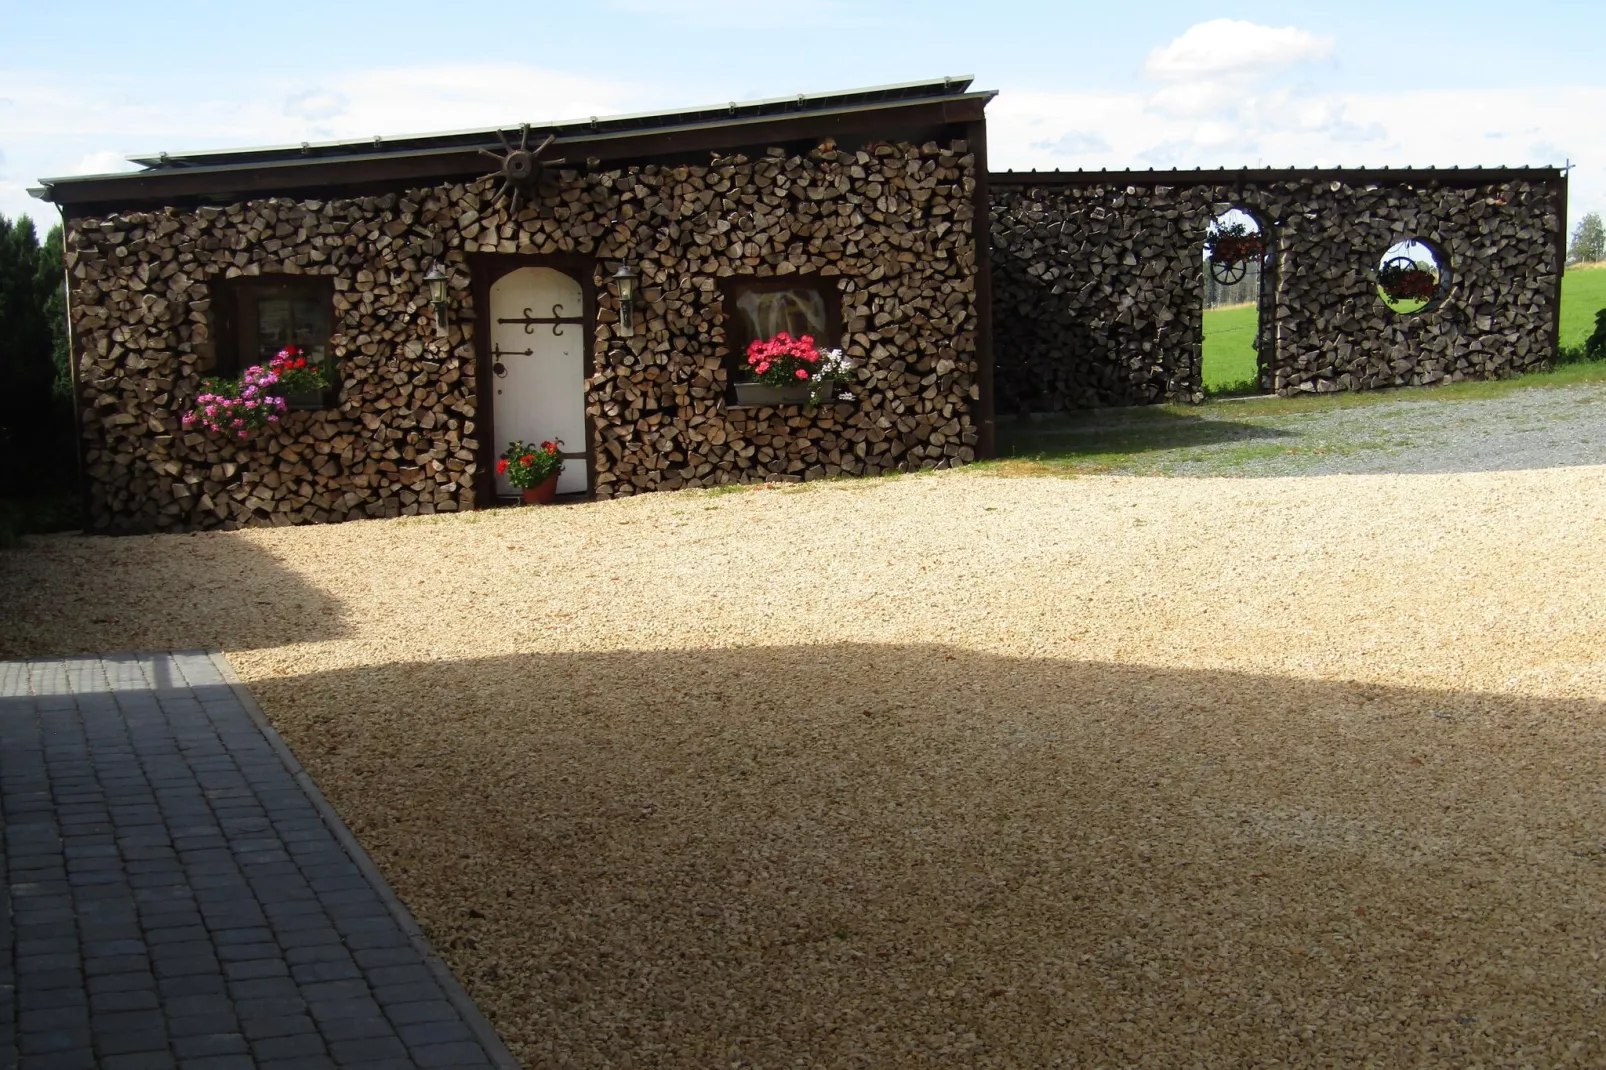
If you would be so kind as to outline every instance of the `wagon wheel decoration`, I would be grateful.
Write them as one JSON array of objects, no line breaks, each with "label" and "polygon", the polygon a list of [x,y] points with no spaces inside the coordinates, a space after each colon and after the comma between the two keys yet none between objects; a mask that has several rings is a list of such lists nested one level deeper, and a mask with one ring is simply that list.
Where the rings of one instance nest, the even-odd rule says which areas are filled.
[{"label": "wagon wheel decoration", "polygon": [[1226,286],[1237,284],[1246,278],[1250,262],[1263,259],[1267,251],[1266,239],[1257,226],[1253,228],[1243,221],[1220,217],[1211,223],[1207,237],[1207,257],[1212,278],[1219,284]]},{"label": "wagon wheel decoration", "polygon": [[1217,283],[1226,286],[1234,285],[1244,280],[1247,274],[1248,266],[1248,260],[1240,260],[1232,262],[1222,262],[1212,260],[1208,266],[1212,277]]},{"label": "wagon wheel decoration", "polygon": [[496,131],[506,151],[505,155],[484,149],[479,150],[480,154],[499,162],[499,170],[488,177],[500,177],[504,182],[493,199],[493,206],[505,196],[509,198],[510,215],[518,213],[521,198],[528,198],[533,192],[544,166],[565,163],[564,159],[539,160],[540,155],[554,143],[556,135],[550,135],[533,150],[528,147],[530,128],[527,123],[520,127],[521,132],[518,147],[514,148],[502,130]]}]

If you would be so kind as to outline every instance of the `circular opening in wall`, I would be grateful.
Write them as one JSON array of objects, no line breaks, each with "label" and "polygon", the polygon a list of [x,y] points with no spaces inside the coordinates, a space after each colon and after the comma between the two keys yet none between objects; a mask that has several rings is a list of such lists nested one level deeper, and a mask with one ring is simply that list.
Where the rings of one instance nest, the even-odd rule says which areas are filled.
[{"label": "circular opening in wall", "polygon": [[1253,271],[1256,275],[1269,249],[1262,226],[1252,214],[1239,207],[1228,207],[1213,218],[1207,228],[1205,256],[1211,278],[1220,286],[1234,286],[1245,282]]},{"label": "circular opening in wall", "polygon": [[1383,255],[1376,269],[1379,297],[1392,312],[1404,315],[1417,313],[1434,304],[1448,288],[1449,277],[1448,268],[1441,253],[1430,244],[1419,239],[1408,239],[1394,244]]}]

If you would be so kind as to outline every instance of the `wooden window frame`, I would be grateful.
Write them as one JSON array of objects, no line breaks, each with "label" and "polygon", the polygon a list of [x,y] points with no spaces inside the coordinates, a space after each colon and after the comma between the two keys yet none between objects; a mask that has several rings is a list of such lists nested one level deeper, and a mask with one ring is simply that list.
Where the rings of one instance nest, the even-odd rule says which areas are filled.
[{"label": "wooden window frame", "polygon": [[[210,374],[225,378],[238,378],[253,359],[245,357],[258,351],[259,304],[264,298],[289,297],[319,301],[328,319],[332,336],[335,326],[333,277],[324,275],[274,275],[238,276],[215,281],[211,287],[213,360]],[[325,372],[330,382],[316,405],[292,401],[289,406],[294,411],[319,411],[336,407],[339,394],[338,369],[327,339],[324,344],[328,355]]]},{"label": "wooden window frame", "polygon": [[752,291],[763,293],[802,288],[814,288],[824,300],[826,319],[825,337],[815,339],[820,348],[833,349],[843,346],[842,298],[837,276],[799,273],[775,276],[729,276],[720,280],[726,347],[723,364],[727,373],[726,404],[736,404],[735,386],[744,361],[747,346],[755,339],[747,337],[745,322],[737,307],[737,302],[742,293]]}]

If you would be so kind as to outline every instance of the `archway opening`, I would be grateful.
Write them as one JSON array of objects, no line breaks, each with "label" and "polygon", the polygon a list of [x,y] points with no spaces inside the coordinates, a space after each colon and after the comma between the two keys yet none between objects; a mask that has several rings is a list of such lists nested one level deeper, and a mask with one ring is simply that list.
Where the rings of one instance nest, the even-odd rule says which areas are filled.
[{"label": "archway opening", "polygon": [[1251,212],[1237,206],[1221,205],[1208,225],[1204,250],[1204,274],[1201,354],[1201,376],[1205,393],[1214,397],[1263,393],[1260,310],[1264,269],[1270,251],[1267,230]]}]

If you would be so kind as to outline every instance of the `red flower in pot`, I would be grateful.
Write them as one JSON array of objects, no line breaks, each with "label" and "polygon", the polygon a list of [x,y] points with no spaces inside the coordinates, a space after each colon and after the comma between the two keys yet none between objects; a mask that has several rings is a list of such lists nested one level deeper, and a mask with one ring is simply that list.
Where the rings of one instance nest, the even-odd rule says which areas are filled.
[{"label": "red flower in pot", "polygon": [[521,491],[525,504],[549,504],[555,496],[558,479],[563,467],[561,451],[562,440],[549,440],[537,446],[520,441],[511,442],[497,463],[497,473],[506,477],[510,484]]}]

